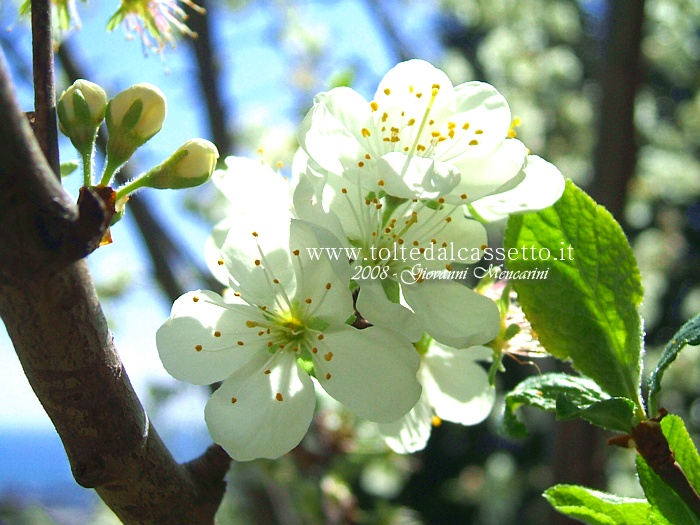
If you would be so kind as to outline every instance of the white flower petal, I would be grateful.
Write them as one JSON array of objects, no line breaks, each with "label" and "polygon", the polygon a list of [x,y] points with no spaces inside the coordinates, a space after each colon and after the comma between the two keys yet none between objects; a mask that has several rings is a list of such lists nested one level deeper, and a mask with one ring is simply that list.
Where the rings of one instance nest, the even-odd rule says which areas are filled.
[{"label": "white flower petal", "polygon": [[[419,211],[417,217],[417,224],[411,227],[402,237],[406,246],[417,248],[424,248],[424,252],[413,257],[414,253],[409,252],[411,263],[420,265],[424,270],[445,270],[447,265],[452,262],[459,262],[467,264],[473,264],[479,261],[483,255],[483,248],[487,243],[487,233],[482,224],[474,220],[464,217],[462,206],[454,207],[446,206],[440,210],[433,210],[426,207]],[[434,234],[427,228],[437,230]]]},{"label": "white flower petal", "polygon": [[489,342],[497,336],[500,330],[500,315],[495,302],[473,291],[453,280],[427,280],[402,287],[405,298],[423,324],[424,330],[436,340],[456,348],[464,348]]},{"label": "white flower petal", "polygon": [[484,197],[469,204],[468,208],[473,216],[485,222],[490,222],[506,218],[512,213],[522,213],[541,210],[555,203],[561,196],[565,187],[565,179],[554,165],[537,156],[529,155],[522,171],[524,176],[517,186]]},{"label": "white flower petal", "polygon": [[[449,117],[453,122],[465,122],[455,130],[461,132],[455,136],[453,141],[445,141],[437,145],[436,156],[444,161],[448,161],[461,154],[471,158],[483,157],[495,151],[506,138],[511,122],[511,113],[505,98],[491,85],[481,82],[468,82],[455,87],[456,107],[455,114]],[[475,141],[478,143],[470,145],[469,141]]]},{"label": "white flower petal", "polygon": [[[266,220],[263,218],[246,215],[238,218],[234,227],[230,230],[221,252],[232,281],[232,287],[241,293],[245,301],[260,306],[269,306],[273,304],[276,296],[284,289],[288,296],[293,296],[296,288],[296,282],[289,251],[289,227],[291,219],[282,220],[273,215]],[[273,283],[276,278],[280,284]]]},{"label": "white flower petal", "polygon": [[401,454],[412,453],[424,449],[429,439],[432,429],[432,418],[433,412],[424,388],[422,395],[419,400],[410,412],[395,422],[379,424],[379,431],[388,446],[394,451]]},{"label": "white flower petal", "polygon": [[332,200],[331,189],[326,183],[328,176],[321,179],[311,175],[307,175],[305,172],[301,174],[293,196],[295,213],[298,218],[322,226],[327,229],[340,240],[347,240],[342,222],[334,210],[324,206],[324,202],[323,198],[324,194],[328,196],[329,200]]},{"label": "white flower petal", "polygon": [[214,226],[208,238],[205,242],[204,252],[206,264],[216,279],[227,287],[229,283],[229,273],[224,264],[221,253],[221,249],[229,232],[235,221],[234,217],[228,216]]},{"label": "white flower petal", "polygon": [[475,361],[480,360],[489,360],[494,352],[486,347],[474,347],[456,350],[433,342],[428,352],[424,355],[419,377],[430,403],[439,417],[444,420],[465,425],[474,425],[482,421],[489,415],[495,400],[495,390],[489,383],[487,372]]},{"label": "white flower petal", "polygon": [[314,161],[324,168],[340,175],[345,167],[356,165],[357,161],[367,153],[367,147],[362,145],[358,139],[362,133],[362,129],[369,125],[370,106],[358,93],[351,89],[342,87],[318,95],[312,108],[307,114],[301,125],[298,137],[300,145]]},{"label": "white flower petal", "polygon": [[[268,165],[256,160],[244,157],[230,156],[225,159],[226,169],[216,170],[211,179],[231,204],[227,215],[259,214],[267,213],[271,210],[290,208],[291,204],[291,193],[289,181]],[[264,195],[265,206],[260,206],[260,198]]]},{"label": "white flower petal", "polygon": [[208,291],[196,291],[185,294],[174,302],[171,316],[156,332],[156,341],[159,354],[165,368],[175,378],[192,384],[205,385],[224,379],[234,370],[244,365],[256,351],[253,345],[240,346],[236,342],[249,330],[245,325],[246,320],[257,315],[256,309],[246,305],[227,305],[219,295]]},{"label": "white flower petal", "polygon": [[392,152],[384,155],[377,163],[377,170],[381,173],[385,183],[385,190],[388,194],[403,198],[411,198],[415,197],[432,198],[449,193],[460,183],[460,173],[453,165],[438,161],[434,159],[415,156],[409,156],[403,153]]},{"label": "white flower petal", "polygon": [[[414,59],[400,63],[387,72],[379,84],[374,99],[378,106],[378,110],[374,114],[375,121],[384,123],[388,129],[392,126],[403,127],[405,121],[412,117],[416,119],[416,130],[430,105],[430,118],[438,122],[455,111],[455,100],[454,89],[451,82],[445,73],[423,60]],[[432,90],[437,86],[437,94],[431,106]],[[411,142],[413,137],[408,137],[403,139]],[[383,113],[388,115],[387,119],[383,120]]]},{"label": "white flower petal", "polygon": [[397,333],[378,327],[372,327],[360,330],[340,324],[325,331],[323,340],[318,341],[318,353],[313,354],[316,377],[327,393],[358,415],[374,422],[392,422],[403,416],[413,407],[420,397],[421,388],[415,376],[420,364],[420,359],[414,347]]},{"label": "white flower petal", "polygon": [[289,352],[282,352],[273,364],[269,364],[271,355],[261,352],[249,365],[234,372],[211,397],[205,408],[205,419],[213,441],[222,446],[234,460],[245,461],[261,458],[278,458],[298,445],[307,431],[312,419],[315,405],[314,387],[310,378],[297,364],[294,355]]},{"label": "white flower petal", "polygon": [[523,143],[516,139],[509,139],[504,141],[496,151],[485,157],[475,158],[465,154],[457,157],[450,161],[459,169],[462,174],[460,182],[446,199],[449,202],[460,203],[462,195],[466,194],[469,200],[475,200],[491,193],[518,175],[526,161],[527,149]]},{"label": "white flower petal", "polygon": [[394,303],[389,300],[378,280],[366,280],[361,283],[356,305],[358,312],[367,320],[374,325],[392,329],[400,327],[402,333],[409,341],[417,341],[422,337],[423,331],[422,324],[413,312],[400,304]]}]

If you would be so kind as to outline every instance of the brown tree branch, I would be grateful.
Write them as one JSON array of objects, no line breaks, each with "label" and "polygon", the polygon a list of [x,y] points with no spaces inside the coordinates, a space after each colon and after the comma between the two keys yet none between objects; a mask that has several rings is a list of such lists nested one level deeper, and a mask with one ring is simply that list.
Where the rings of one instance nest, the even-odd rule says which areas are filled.
[{"label": "brown tree branch", "polygon": [[33,59],[33,73],[35,90],[35,120],[34,131],[43,152],[53,172],[60,178],[55,92],[54,81],[54,60],[51,21],[51,0],[31,0],[31,12]]},{"label": "brown tree branch", "polygon": [[129,524],[211,524],[224,492],[223,476],[230,462],[229,457],[214,445],[201,461],[209,465],[205,475],[196,462],[183,467],[176,463],[150,423],[131,385],[115,349],[85,262],[77,255],[86,253],[86,242],[102,236],[105,215],[99,200],[87,192],[84,202],[93,203],[92,214],[85,213],[84,204],[76,209],[52,172],[14,99],[4,60],[0,52],[0,167],[0,313],[30,383],[61,437],[75,478],[82,486],[94,488],[121,520]]}]

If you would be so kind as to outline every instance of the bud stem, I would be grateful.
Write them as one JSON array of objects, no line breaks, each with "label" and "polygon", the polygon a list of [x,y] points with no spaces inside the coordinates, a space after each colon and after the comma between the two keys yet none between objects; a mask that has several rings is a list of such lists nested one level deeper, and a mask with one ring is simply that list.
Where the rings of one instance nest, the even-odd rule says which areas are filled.
[{"label": "bud stem", "polygon": [[86,153],[81,153],[81,157],[83,170],[83,178],[84,180],[83,185],[86,187],[90,187],[93,185],[92,174],[92,151]]}]

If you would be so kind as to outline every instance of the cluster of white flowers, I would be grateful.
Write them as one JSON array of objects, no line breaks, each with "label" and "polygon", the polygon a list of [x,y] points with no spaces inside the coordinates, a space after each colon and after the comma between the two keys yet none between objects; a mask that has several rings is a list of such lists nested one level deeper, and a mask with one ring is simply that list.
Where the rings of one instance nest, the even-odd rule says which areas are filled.
[{"label": "cluster of white flowers", "polygon": [[[302,124],[291,179],[285,179],[266,165],[247,159],[228,157],[226,170],[217,171],[212,178],[230,201],[228,216],[214,228],[207,250],[213,272],[230,288],[223,297],[208,291],[194,291],[175,301],[171,316],[157,332],[157,346],[166,369],[176,378],[198,385],[224,381],[208,402],[204,415],[212,437],[236,460],[279,457],[298,445],[310,425],[315,405],[314,384],[359,416],[377,423],[390,448],[403,453],[424,448],[432,427],[442,419],[468,425],[482,421],[491,410],[495,394],[479,361],[489,359],[494,352],[487,345],[501,333],[501,316],[494,301],[473,291],[456,279],[401,279],[419,267],[450,272],[459,260],[432,256],[435,250],[455,245],[478,255],[488,247],[484,222],[550,206],[563,193],[564,179],[555,167],[530,153],[514,136],[510,111],[504,98],[490,85],[473,81],[454,88],[444,73],[422,60],[403,62],[387,73],[370,103],[350,88],[336,88],[318,95]],[[412,257],[396,256],[409,248]]]}]

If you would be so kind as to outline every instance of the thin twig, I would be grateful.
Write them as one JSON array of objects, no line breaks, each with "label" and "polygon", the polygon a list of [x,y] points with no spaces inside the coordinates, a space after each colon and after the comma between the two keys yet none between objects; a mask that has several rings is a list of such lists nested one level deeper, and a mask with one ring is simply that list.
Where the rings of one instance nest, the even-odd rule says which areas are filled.
[{"label": "thin twig", "polygon": [[35,116],[34,131],[43,152],[53,172],[60,178],[60,167],[58,143],[55,91],[54,81],[53,44],[51,26],[51,0],[31,0],[32,43],[33,47],[33,70],[35,98]]}]

